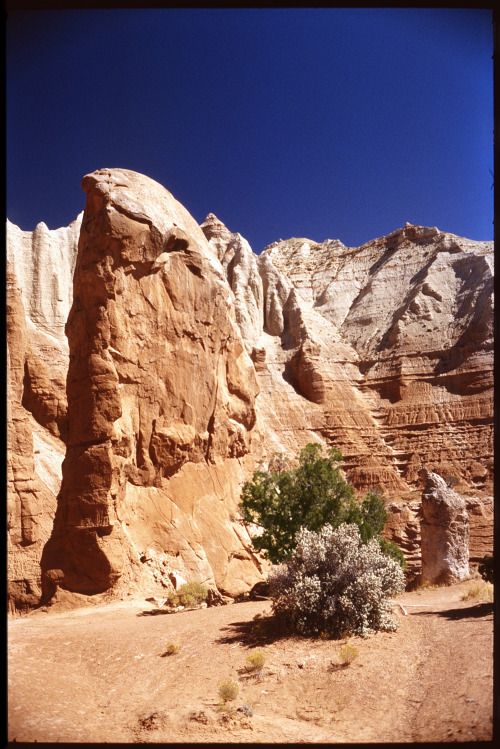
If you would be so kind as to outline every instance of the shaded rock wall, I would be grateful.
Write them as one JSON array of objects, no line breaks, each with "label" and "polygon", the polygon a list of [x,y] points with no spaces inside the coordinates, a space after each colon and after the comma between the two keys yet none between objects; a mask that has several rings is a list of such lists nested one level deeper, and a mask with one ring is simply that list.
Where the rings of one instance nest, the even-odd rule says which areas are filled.
[{"label": "shaded rock wall", "polygon": [[28,336],[21,289],[10,267],[7,262],[6,310],[7,314],[6,337],[7,351],[7,588],[10,612],[25,611],[39,602],[41,594],[41,579],[40,560],[44,546],[50,535],[56,507],[56,494],[53,479],[57,472],[57,457],[61,460],[62,447],[54,437],[50,438],[52,448],[43,472],[37,464],[36,456],[42,453],[36,435],[36,425],[22,404],[25,367],[32,355]]}]

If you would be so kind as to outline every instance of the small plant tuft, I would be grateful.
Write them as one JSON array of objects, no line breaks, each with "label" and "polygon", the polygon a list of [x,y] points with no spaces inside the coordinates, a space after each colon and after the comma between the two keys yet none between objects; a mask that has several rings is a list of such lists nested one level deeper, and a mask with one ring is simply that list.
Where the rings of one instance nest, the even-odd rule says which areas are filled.
[{"label": "small plant tuft", "polygon": [[180,649],[180,646],[173,642],[168,642],[166,648],[166,652],[165,654],[170,656],[178,653]]},{"label": "small plant tuft", "polygon": [[250,705],[246,704],[237,708],[238,711],[243,713],[244,715],[248,717],[252,717],[254,712],[253,707]]},{"label": "small plant tuft", "polygon": [[220,683],[219,688],[219,695],[222,705],[229,701],[232,701],[236,699],[239,693],[239,683],[231,680],[227,680]]},{"label": "small plant tuft", "polygon": [[265,661],[265,654],[261,651],[257,650],[247,656],[246,661],[246,671],[252,672],[261,671],[264,665]]},{"label": "small plant tuft", "polygon": [[339,652],[339,657],[340,661],[344,666],[348,666],[359,656],[359,652],[357,648],[346,643]]}]

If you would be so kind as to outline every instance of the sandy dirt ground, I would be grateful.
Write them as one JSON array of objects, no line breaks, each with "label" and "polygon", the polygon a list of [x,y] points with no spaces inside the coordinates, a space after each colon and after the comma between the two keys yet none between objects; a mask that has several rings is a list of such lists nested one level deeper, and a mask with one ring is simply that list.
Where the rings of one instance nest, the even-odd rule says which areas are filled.
[{"label": "sandy dirt ground", "polygon": [[[351,743],[491,741],[493,720],[493,604],[461,600],[470,583],[462,583],[448,587],[418,590],[398,596],[408,615],[396,606],[399,629],[393,633],[378,633],[367,638],[351,637],[348,641],[360,653],[349,667],[339,667],[339,651],[346,641],[307,639],[281,636],[270,624],[270,601],[252,601],[170,614],[154,614],[154,604],[134,599],[57,613],[36,612],[8,622],[8,740],[19,742],[135,743],[224,743]],[[239,682],[239,696],[221,709],[218,686],[227,679]],[[246,672],[246,657],[257,649],[265,654],[265,664],[260,675]],[[169,641],[180,646],[176,655],[165,655]]]}]

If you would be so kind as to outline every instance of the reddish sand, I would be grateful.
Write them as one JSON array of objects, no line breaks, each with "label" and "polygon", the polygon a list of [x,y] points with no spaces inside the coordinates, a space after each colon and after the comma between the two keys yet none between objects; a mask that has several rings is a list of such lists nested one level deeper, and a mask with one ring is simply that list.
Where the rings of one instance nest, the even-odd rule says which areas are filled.
[{"label": "reddish sand", "polygon": [[[153,605],[142,600],[130,600],[57,613],[36,612],[8,623],[8,699],[9,741],[42,742],[270,742],[274,743],[488,741],[492,738],[493,694],[493,604],[460,600],[469,582],[448,587],[418,590],[398,597],[409,615],[396,608],[399,627],[395,633],[379,633],[366,639],[354,636],[348,640],[360,653],[349,667],[339,668],[338,653],[345,641],[315,640],[279,636],[265,623],[271,607],[268,601],[249,602],[165,615],[152,615]],[[241,684],[238,698],[221,711],[218,696],[219,683],[232,678]],[[245,672],[246,656],[257,648],[265,654],[265,665],[260,678]],[[178,654],[165,656],[168,641],[180,645]],[[235,709],[250,705],[253,716]]]}]

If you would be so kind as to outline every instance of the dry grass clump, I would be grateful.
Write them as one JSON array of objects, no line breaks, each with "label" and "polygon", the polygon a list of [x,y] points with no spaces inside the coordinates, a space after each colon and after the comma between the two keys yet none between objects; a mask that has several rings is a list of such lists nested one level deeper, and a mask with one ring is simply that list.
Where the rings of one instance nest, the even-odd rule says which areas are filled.
[{"label": "dry grass clump", "polygon": [[442,587],[446,587],[446,585],[444,584],[431,583],[427,580],[420,585],[419,584],[419,589],[426,590],[436,590]]},{"label": "dry grass clump", "polygon": [[170,656],[178,653],[180,649],[180,646],[173,642],[168,642],[166,648],[165,654]]},{"label": "dry grass clump", "polygon": [[359,652],[357,648],[346,643],[339,652],[339,658],[342,665],[348,666],[359,656]]},{"label": "dry grass clump", "polygon": [[493,602],[494,598],[494,587],[491,583],[487,583],[481,580],[474,581],[470,582],[468,588],[461,596],[462,601]]}]

